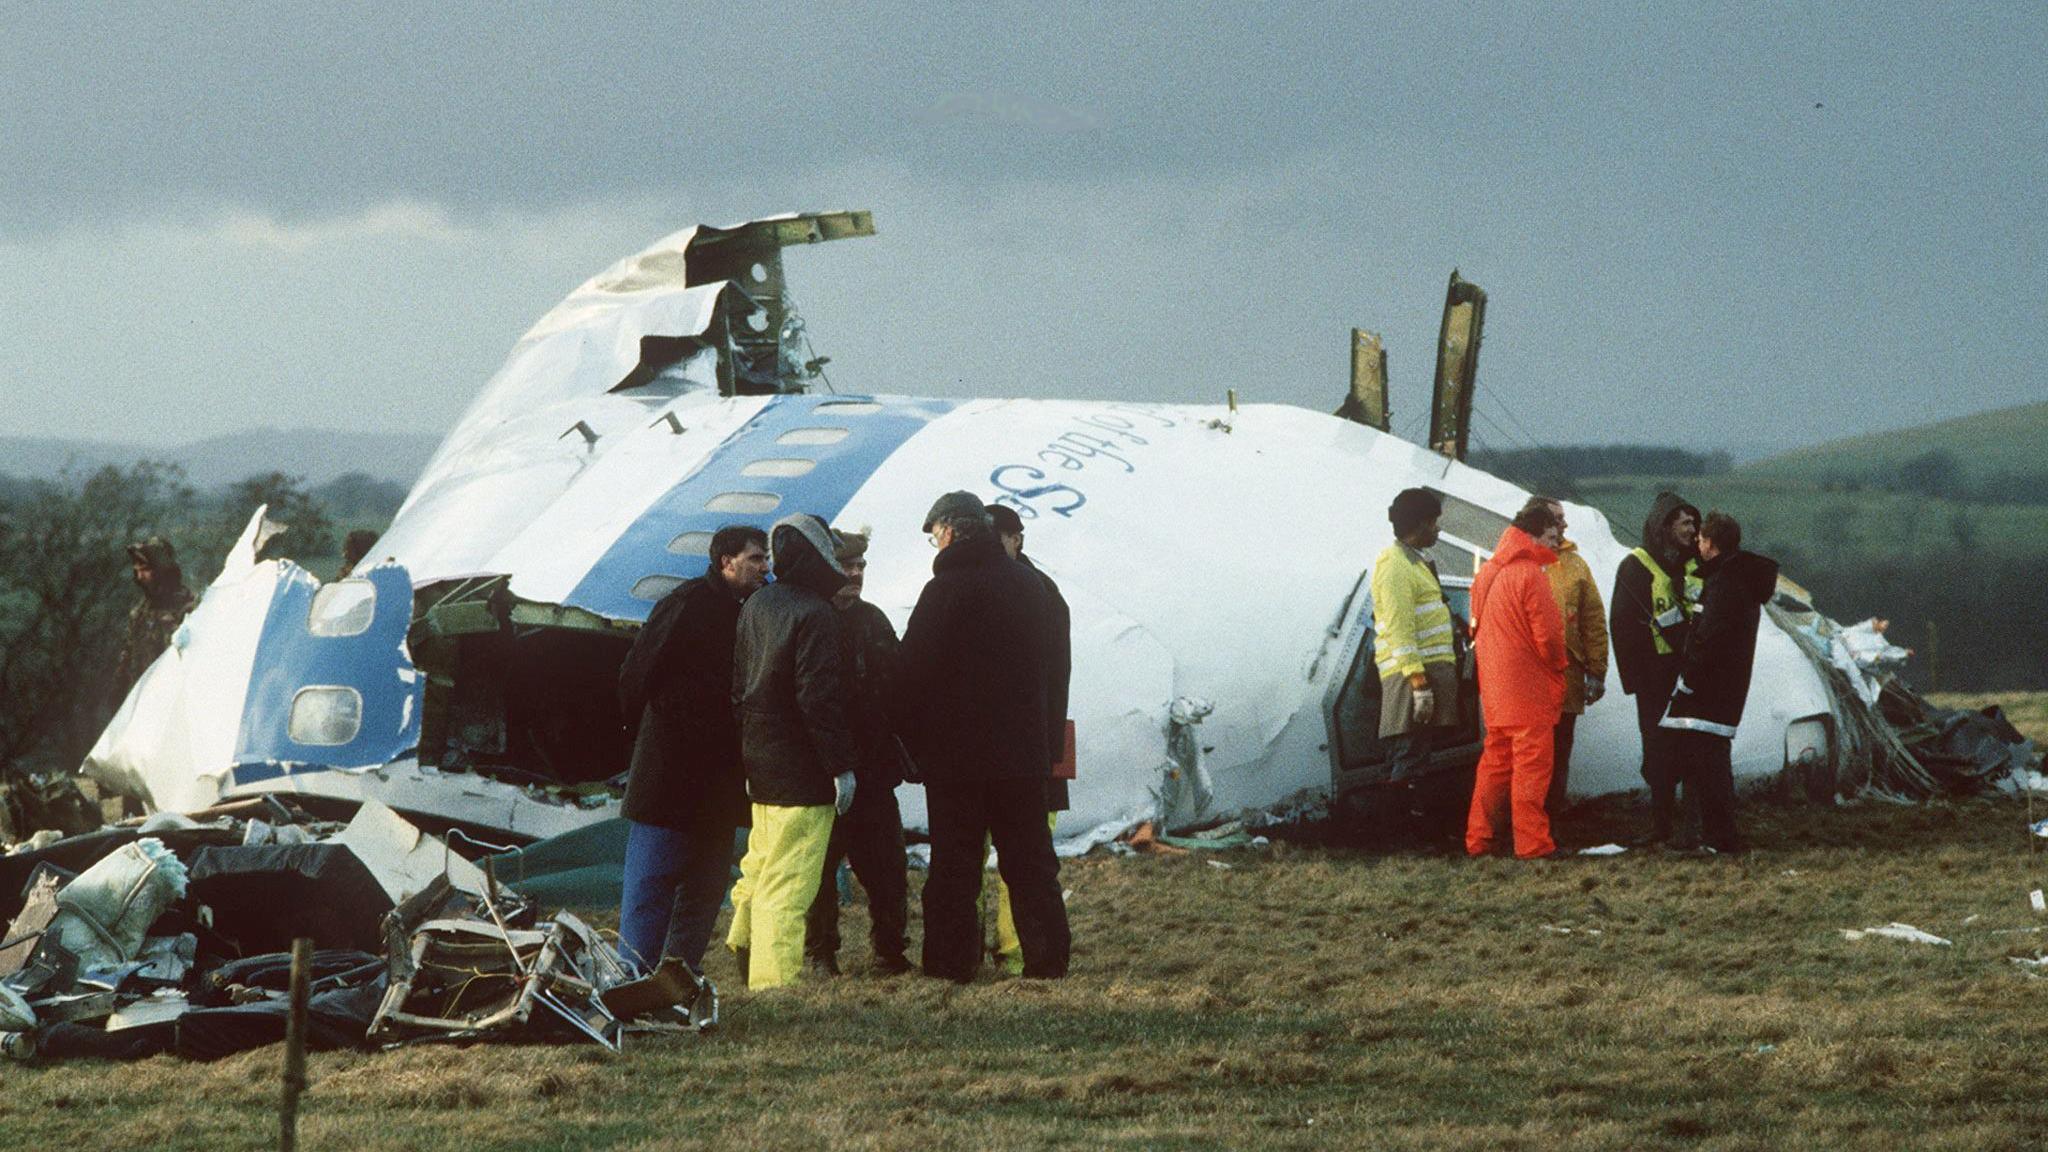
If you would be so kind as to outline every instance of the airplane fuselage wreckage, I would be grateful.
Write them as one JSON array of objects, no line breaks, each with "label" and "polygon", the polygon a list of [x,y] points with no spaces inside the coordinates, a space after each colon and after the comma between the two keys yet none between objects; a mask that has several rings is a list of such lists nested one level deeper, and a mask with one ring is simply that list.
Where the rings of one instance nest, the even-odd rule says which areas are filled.
[{"label": "airplane fuselage wreckage", "polygon": [[[1401,488],[1433,488],[1446,506],[1437,558],[1455,605],[1527,492],[1503,480],[1350,419],[1288,406],[837,395],[827,392],[783,283],[783,247],[873,233],[868,213],[797,215],[676,233],[586,282],[528,331],[447,438],[359,574],[325,585],[293,562],[257,560],[269,526],[260,511],[174,642],[137,683],[84,765],[99,782],[164,810],[190,811],[264,791],[351,802],[372,798],[413,814],[539,839],[612,816],[629,749],[614,701],[615,676],[637,628],[667,590],[705,570],[710,533],[729,522],[763,527],[797,510],[873,534],[865,593],[901,629],[931,569],[921,518],[938,493],[964,488],[1014,507],[1025,522],[1030,556],[1057,579],[1072,607],[1078,777],[1058,834],[1069,852],[1151,818],[1169,829],[1309,804],[1383,780],[1368,570],[1391,536],[1384,509]],[[1829,791],[1858,784],[1851,714],[1868,707],[1801,644],[1815,616],[1788,588],[1761,631],[1749,704],[1733,749],[1737,778],[1769,777],[1794,764]],[[1581,719],[1570,784],[1586,796],[1640,787],[1636,716],[1611,675],[1608,696]],[[1605,594],[1625,549],[1595,508],[1569,506],[1573,534]],[[923,792],[904,789],[905,823],[923,826]]]}]

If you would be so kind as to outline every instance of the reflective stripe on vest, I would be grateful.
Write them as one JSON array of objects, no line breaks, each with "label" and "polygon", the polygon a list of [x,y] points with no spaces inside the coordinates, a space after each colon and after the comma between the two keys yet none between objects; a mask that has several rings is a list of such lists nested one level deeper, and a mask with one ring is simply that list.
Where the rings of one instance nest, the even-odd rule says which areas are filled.
[{"label": "reflective stripe on vest", "polygon": [[[1375,628],[1374,653],[1376,669],[1383,680],[1396,675],[1404,661],[1413,660],[1425,665],[1452,662],[1456,657],[1451,643],[1452,617],[1438,578],[1428,565],[1416,558],[1417,554],[1403,546],[1396,545],[1397,556],[1391,559],[1405,575],[1412,601],[1405,607],[1414,622],[1413,644],[1394,647],[1388,643],[1385,633]],[[1383,610],[1390,615],[1405,610],[1399,605],[1374,604],[1376,618]]]},{"label": "reflective stripe on vest", "polygon": [[1698,564],[1697,560],[1688,560],[1684,572],[1684,600],[1678,600],[1668,573],[1645,549],[1638,547],[1630,552],[1649,572],[1651,580],[1651,629],[1655,651],[1664,656],[1676,651],[1662,631],[1690,621],[1696,613],[1704,584],[1696,573]]}]

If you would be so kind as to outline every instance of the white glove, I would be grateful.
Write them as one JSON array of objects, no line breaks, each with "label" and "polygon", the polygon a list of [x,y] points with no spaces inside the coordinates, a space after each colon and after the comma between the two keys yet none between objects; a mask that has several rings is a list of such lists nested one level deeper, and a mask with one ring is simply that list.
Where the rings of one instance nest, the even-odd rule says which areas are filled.
[{"label": "white glove", "polygon": [[1411,723],[1415,725],[1429,725],[1435,715],[1435,698],[1432,690],[1426,687],[1412,690]]},{"label": "white glove", "polygon": [[1585,677],[1584,694],[1585,703],[1589,705],[1595,703],[1604,696],[1605,688],[1605,679],[1587,672]]},{"label": "white glove", "polygon": [[835,778],[835,813],[843,817],[850,809],[854,800],[856,785],[854,774],[846,771]]}]

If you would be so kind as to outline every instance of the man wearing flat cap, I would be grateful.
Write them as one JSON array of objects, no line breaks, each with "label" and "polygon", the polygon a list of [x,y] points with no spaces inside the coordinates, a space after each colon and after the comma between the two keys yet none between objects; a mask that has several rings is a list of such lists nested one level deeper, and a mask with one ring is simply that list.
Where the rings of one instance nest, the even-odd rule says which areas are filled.
[{"label": "man wearing flat cap", "polygon": [[964,491],[940,496],[924,522],[938,556],[904,632],[894,713],[924,777],[932,846],[931,866],[923,894],[923,967],[927,975],[966,983],[979,967],[981,946],[977,912],[985,837],[994,842],[1001,879],[1009,887],[1026,978],[1060,978],[1068,968],[1070,937],[1047,820],[1046,783],[1064,742],[1064,716],[1048,698],[1047,596],[1037,574],[1009,557],[980,498]]}]

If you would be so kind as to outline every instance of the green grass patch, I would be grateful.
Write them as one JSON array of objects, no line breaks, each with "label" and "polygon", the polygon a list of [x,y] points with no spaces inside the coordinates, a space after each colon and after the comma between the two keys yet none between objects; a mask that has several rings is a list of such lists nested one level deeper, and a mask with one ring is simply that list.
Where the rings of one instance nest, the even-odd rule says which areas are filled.
[{"label": "green grass patch", "polygon": [[[1816,485],[1851,477],[1879,483],[1896,477],[1903,466],[1931,452],[1949,453],[1955,461],[1957,478],[1967,484],[2009,476],[2044,476],[2041,446],[2048,441],[2048,401],[1968,415],[1938,423],[1823,443],[1743,465],[1741,474],[1757,477],[1773,477]],[[2036,492],[2035,500],[2048,500],[2048,492]]]}]

